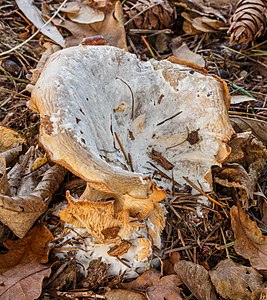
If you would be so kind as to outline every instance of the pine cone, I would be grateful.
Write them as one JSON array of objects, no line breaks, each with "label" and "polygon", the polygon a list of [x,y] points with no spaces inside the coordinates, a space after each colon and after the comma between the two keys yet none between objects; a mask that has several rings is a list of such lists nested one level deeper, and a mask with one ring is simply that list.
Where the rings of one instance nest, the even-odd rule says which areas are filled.
[{"label": "pine cone", "polygon": [[241,0],[237,3],[237,7],[233,15],[230,20],[230,27],[228,31],[230,35],[230,44],[232,45],[251,41],[264,34],[266,29],[265,16],[267,9],[267,0]]},{"label": "pine cone", "polygon": [[136,28],[141,29],[153,29],[157,30],[159,29],[170,28],[174,23],[176,19],[176,9],[170,5],[170,3],[166,0],[129,0],[123,6],[125,14],[125,17],[127,21],[125,24],[128,29]]}]

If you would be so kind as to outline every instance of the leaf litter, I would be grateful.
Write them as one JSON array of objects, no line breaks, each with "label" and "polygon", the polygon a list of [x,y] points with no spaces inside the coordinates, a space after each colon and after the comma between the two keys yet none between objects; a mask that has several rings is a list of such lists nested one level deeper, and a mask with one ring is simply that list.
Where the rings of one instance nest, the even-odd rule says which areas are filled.
[{"label": "leaf litter", "polygon": [[[129,50],[145,61],[152,57],[162,60],[171,54],[170,40],[181,35],[180,45],[185,42],[188,48],[180,49],[180,62],[185,59],[203,65],[203,58],[208,71],[225,79],[232,95],[244,93],[253,97],[253,101],[236,101],[230,108],[231,121],[237,134],[228,144],[232,151],[227,159],[222,160],[222,165],[213,168],[211,174],[213,191],[203,188],[189,178],[185,181],[176,178],[164,167],[174,165],[160,148],[153,151],[154,179],[173,182],[167,192],[168,198],[163,202],[168,213],[162,238],[163,245],[162,250],[153,251],[153,255],[164,260],[152,260],[147,272],[143,267],[134,275],[142,274],[138,288],[126,286],[136,282],[125,278],[123,274],[111,275],[109,262],[101,261],[102,252],[99,257],[94,257],[89,265],[85,264],[80,268],[75,252],[88,242],[88,232],[65,224],[59,219],[58,210],[62,210],[65,190],[60,189],[55,197],[55,192],[60,186],[66,172],[63,168],[58,178],[52,170],[44,188],[47,192],[41,193],[43,177],[53,166],[48,155],[48,162],[39,146],[31,148],[26,156],[28,145],[37,141],[38,116],[26,110],[26,100],[30,97],[25,88],[25,75],[30,68],[35,69],[35,61],[26,56],[29,50],[22,47],[22,51],[8,57],[9,61],[1,64],[5,71],[2,78],[6,88],[1,107],[1,118],[4,124],[20,130],[23,138],[1,152],[1,194],[8,211],[16,209],[11,219],[5,210],[4,216],[7,226],[1,225],[1,236],[2,248],[8,253],[0,255],[5,259],[7,254],[18,256],[17,249],[23,248],[24,238],[33,239],[31,232],[36,220],[42,218],[56,237],[50,244],[53,248],[48,263],[57,262],[48,281],[44,286],[43,292],[58,297],[88,297],[114,299],[164,299],[222,299],[265,299],[265,284],[264,245],[266,225],[266,182],[264,178],[266,157],[264,128],[266,121],[264,79],[264,56],[255,56],[252,51],[263,48],[259,43],[252,49],[229,48],[226,36],[232,3],[228,1],[189,1],[183,0],[168,9],[168,3],[157,8],[158,13],[163,9],[171,14],[175,11],[180,17],[180,23],[176,21],[175,28],[171,20],[166,27],[175,31],[145,31],[150,29],[127,27],[127,37],[123,25],[123,6],[126,23],[131,13],[135,13],[134,8],[102,2],[85,3],[75,2],[72,11],[61,11],[58,19],[54,19],[53,28],[60,22],[68,26],[57,27],[68,45],[92,45],[97,43],[113,45],[126,49],[126,36]],[[24,287],[25,297],[38,298],[42,291],[42,281],[51,273],[50,266],[40,264],[45,263],[49,249],[31,268],[31,262],[21,265],[8,266],[10,273],[2,271],[1,280],[5,280],[7,287],[11,279],[16,283],[9,296],[5,288],[0,291],[11,300],[25,282],[17,274],[25,274],[29,284],[34,284],[34,288]],[[63,181],[71,190],[72,202],[81,197],[86,184],[70,173]],[[155,24],[159,21],[165,24],[166,14],[156,16],[147,9],[138,16],[139,24]],[[30,22],[17,17],[17,25],[6,15],[3,19],[22,37],[30,34],[22,30],[30,28]],[[115,243],[113,262],[124,264],[126,269],[130,261],[123,258],[126,243],[122,240]],[[93,199],[113,201],[120,204],[108,190],[100,191],[93,184]],[[202,137],[197,128],[193,132],[190,128],[184,134],[185,143],[198,143]],[[99,231],[105,240],[118,239],[118,225]],[[47,45],[48,51],[35,73],[32,84],[35,84],[49,55],[58,50]],[[60,5],[52,3],[46,6],[37,6],[47,20]],[[90,8],[95,17],[105,15],[105,19],[93,24],[82,13]],[[162,271],[154,282],[144,278],[152,266]],[[203,196],[218,201],[223,205],[203,203]],[[140,243],[148,256],[147,238],[140,238]],[[119,146],[121,133],[116,140],[120,152],[125,146],[125,141]],[[25,198],[17,206],[13,196]],[[38,197],[33,199],[29,190],[37,192]],[[86,191],[87,200],[82,197],[79,201],[93,200]],[[12,13],[14,6],[3,8]],[[13,72],[11,67],[15,62],[17,71]],[[14,236],[8,226],[16,233],[21,239]],[[65,256],[57,255],[64,248]],[[40,238],[46,244],[46,239],[41,233]],[[146,9],[150,5],[146,3],[140,6]],[[132,131],[128,138],[136,138]],[[43,36],[37,35],[43,45]],[[199,55],[192,61],[193,53]],[[151,219],[156,220],[157,216],[150,215]],[[127,157],[126,164],[132,160]],[[23,26],[16,29],[18,23]],[[16,106],[22,100],[22,106]],[[123,105],[117,109],[123,111]],[[28,273],[30,267],[34,273]],[[83,273],[82,268],[89,268]],[[11,47],[16,45],[12,40]],[[96,39],[95,35],[103,36]],[[185,31],[187,36],[182,36]]]}]

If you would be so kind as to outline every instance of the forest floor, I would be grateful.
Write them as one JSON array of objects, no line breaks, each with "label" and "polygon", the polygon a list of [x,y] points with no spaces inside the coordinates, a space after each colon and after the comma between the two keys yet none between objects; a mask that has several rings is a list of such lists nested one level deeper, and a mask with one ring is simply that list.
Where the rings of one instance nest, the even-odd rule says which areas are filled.
[{"label": "forest floor", "polygon": [[[176,54],[182,58],[193,56],[203,62],[208,73],[217,75],[225,81],[232,97],[232,101],[229,110],[230,119],[236,132],[250,131],[263,145],[267,145],[267,46],[266,35],[246,45],[229,46],[229,36],[227,32],[229,20],[234,10],[233,1],[206,1],[202,10],[192,1],[177,1],[172,4],[177,15],[175,20],[167,27],[159,29],[142,29],[126,27],[128,51],[134,53],[142,60],[154,59],[161,60]],[[241,228],[242,218],[247,220],[248,230],[259,238],[260,242],[250,241],[250,236],[243,242],[245,247],[254,247],[262,260],[267,260],[267,178],[267,169],[264,165],[254,185],[251,196],[244,201],[242,191],[246,190],[245,183],[238,177],[239,185],[225,186],[215,183],[213,189],[209,196],[225,204],[220,206],[212,202],[210,206],[202,206],[202,218],[195,213],[199,204],[196,200],[197,195],[191,196],[192,185],[189,179],[183,190],[174,190],[172,201],[165,204],[168,214],[165,228],[162,235],[163,249],[157,253],[162,263],[158,270],[163,278],[177,273],[175,265],[183,260],[191,262],[193,266],[202,266],[207,271],[214,270],[220,262],[230,259],[241,267],[254,267],[260,279],[253,285],[248,276],[243,291],[240,287],[240,295],[228,299],[266,299],[264,293],[264,284],[267,267],[266,263],[262,262],[262,268],[254,265],[248,254],[241,255],[234,246],[236,231],[232,226],[238,226],[233,220],[234,212],[230,209],[239,203],[246,211],[247,217],[238,215]],[[99,262],[90,267],[88,278],[82,278],[74,258],[74,250],[70,250],[68,256],[61,260],[56,255],[56,246],[51,249],[47,264],[51,267],[51,274],[45,278],[42,284],[40,299],[115,299],[135,299],[130,295],[122,294],[112,297],[104,294],[113,289],[135,290],[148,299],[226,299],[221,289],[229,289],[229,285],[215,286],[217,298],[213,298],[212,286],[205,287],[210,293],[203,291],[198,277],[203,277],[203,286],[208,280],[206,271],[194,269],[183,274],[186,279],[177,285],[180,297],[175,296],[177,291],[165,295],[166,291],[158,290],[157,296],[151,294],[151,288],[157,281],[147,284],[148,278],[143,277],[135,287],[121,284],[125,281],[122,274],[115,276],[108,274],[109,265]],[[21,47],[0,57],[0,125],[13,129],[26,141],[24,152],[31,146],[38,146],[39,116],[27,107],[27,103],[30,99],[30,93],[26,87],[31,83],[31,70],[35,69],[45,49],[44,44],[50,40],[44,35],[39,33]],[[7,51],[24,42],[36,32],[36,28],[17,6],[15,1],[0,0],[0,53]],[[63,221],[53,213],[55,208],[61,201],[65,201],[65,193],[67,189],[80,196],[85,187],[85,182],[69,172],[54,195],[48,209],[37,221],[48,226],[54,236],[58,236],[60,230],[64,230]],[[0,259],[11,251],[6,240],[13,241],[12,247],[21,247],[13,243],[19,239],[5,226],[0,228]],[[222,21],[226,27],[207,28],[203,19],[208,15],[210,19]],[[185,13],[187,20],[197,18],[200,23],[197,30],[192,25],[188,31],[185,27]],[[37,7],[45,11],[44,2],[49,7],[60,3],[52,1],[34,1]],[[59,28],[64,37],[69,35],[65,29]],[[0,299],[24,299],[7,297],[3,293]],[[256,282],[252,270],[247,269],[252,279]],[[226,268],[219,271],[229,276]],[[43,155],[44,152],[39,145],[38,151]],[[238,278],[234,279],[238,282],[242,279]]]}]

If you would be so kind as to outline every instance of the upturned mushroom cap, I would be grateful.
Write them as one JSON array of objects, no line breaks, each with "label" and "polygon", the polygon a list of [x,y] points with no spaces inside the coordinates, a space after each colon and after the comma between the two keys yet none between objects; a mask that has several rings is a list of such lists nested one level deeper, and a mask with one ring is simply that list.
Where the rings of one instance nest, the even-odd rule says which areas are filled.
[{"label": "upturned mushroom cap", "polygon": [[[211,166],[219,164],[226,159],[231,150],[226,144],[233,133],[227,114],[227,92],[222,82],[214,77],[192,67],[172,63],[168,60],[140,62],[136,56],[118,48],[107,46],[78,46],[59,51],[51,56],[32,92],[31,108],[41,114],[40,140],[52,160],[64,166],[88,182],[101,183],[109,192],[134,198],[148,198],[154,188],[150,178],[157,169],[179,182],[183,182],[183,176],[188,177],[193,182],[201,184],[203,189],[210,189],[209,175]],[[163,180],[160,185],[164,186]]]}]

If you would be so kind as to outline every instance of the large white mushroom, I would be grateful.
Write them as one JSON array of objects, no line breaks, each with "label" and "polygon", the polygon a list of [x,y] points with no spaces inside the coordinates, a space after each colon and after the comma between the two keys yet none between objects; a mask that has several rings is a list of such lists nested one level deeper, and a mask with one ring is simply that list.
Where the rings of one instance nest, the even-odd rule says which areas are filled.
[{"label": "large white mushroom", "polygon": [[[43,71],[32,92],[31,107],[41,115],[40,141],[53,161],[64,166],[88,182],[86,193],[78,200],[67,194],[69,205],[61,214],[61,218],[77,227],[85,227],[97,243],[112,243],[125,249],[125,240],[144,250],[147,246],[145,240],[160,247],[160,233],[164,225],[164,215],[162,206],[158,203],[166,197],[165,191],[172,186],[161,175],[173,179],[177,182],[184,183],[183,177],[187,177],[193,182],[201,185],[204,190],[211,190],[211,166],[218,165],[228,157],[231,149],[226,145],[233,133],[227,114],[229,96],[224,84],[221,80],[206,73],[204,69],[191,67],[185,63],[177,64],[167,60],[141,62],[136,56],[118,48],[107,46],[78,46],[59,51],[52,55],[46,64]],[[146,225],[149,229],[145,234],[143,229],[139,242],[136,232]],[[142,259],[148,256],[151,252],[146,250],[146,255]],[[157,186],[152,176],[157,178]]]}]

